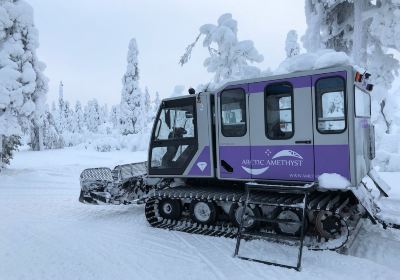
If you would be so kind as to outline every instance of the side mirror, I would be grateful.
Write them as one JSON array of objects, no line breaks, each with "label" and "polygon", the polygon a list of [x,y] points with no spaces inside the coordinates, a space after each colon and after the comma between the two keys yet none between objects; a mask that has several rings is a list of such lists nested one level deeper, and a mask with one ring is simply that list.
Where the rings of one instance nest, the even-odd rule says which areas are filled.
[{"label": "side mirror", "polygon": [[166,110],[165,113],[165,121],[168,128],[171,129],[171,123],[170,110]]}]

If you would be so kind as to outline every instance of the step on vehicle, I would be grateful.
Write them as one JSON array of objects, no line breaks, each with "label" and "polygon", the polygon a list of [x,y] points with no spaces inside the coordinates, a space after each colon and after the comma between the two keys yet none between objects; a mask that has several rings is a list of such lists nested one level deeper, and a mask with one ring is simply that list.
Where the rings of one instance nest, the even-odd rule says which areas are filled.
[{"label": "step on vehicle", "polygon": [[[163,100],[154,122],[149,148],[147,162],[117,166],[112,170],[108,168],[87,169],[82,172],[80,201],[89,204],[118,204],[145,203],[145,215],[149,223],[153,227],[206,235],[238,238],[238,244],[245,235],[250,239],[262,235],[274,240],[274,236],[301,237],[301,245],[316,250],[326,249],[344,251],[351,245],[363,220],[368,219],[385,227],[399,227],[381,219],[377,202],[382,196],[387,196],[388,187],[372,168],[371,161],[375,157],[374,128],[371,122],[371,93],[373,86],[369,82],[369,73],[358,73],[351,65],[231,82],[213,92],[195,92],[191,88],[188,95]],[[348,186],[336,185],[329,187],[320,185],[318,179],[323,174],[334,174],[348,182]]]}]

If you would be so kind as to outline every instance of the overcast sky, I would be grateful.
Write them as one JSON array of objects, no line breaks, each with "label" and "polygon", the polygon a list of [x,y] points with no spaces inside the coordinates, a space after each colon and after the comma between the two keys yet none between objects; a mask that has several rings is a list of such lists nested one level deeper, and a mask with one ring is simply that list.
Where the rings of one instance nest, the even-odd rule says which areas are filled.
[{"label": "overcast sky", "polygon": [[64,82],[64,97],[71,102],[79,100],[85,103],[90,99],[97,98],[100,103],[114,104],[119,103],[122,85],[121,80],[126,68],[126,57],[129,40],[135,36],[139,49],[140,87],[149,87],[151,94],[158,90],[163,98],[170,95],[175,85],[184,85],[186,88],[210,81],[211,76],[202,65],[207,53],[200,42],[194,50],[191,61],[183,67],[178,65],[179,58],[184,52],[186,46],[194,40],[201,25],[207,23],[215,23],[221,14],[229,12],[238,22],[238,40],[253,40],[258,51],[264,55],[264,62],[257,65],[262,69],[270,67],[274,69],[285,56],[284,45],[287,32],[292,29],[296,29],[301,37],[305,30],[304,0],[282,0],[278,1],[256,0],[237,1],[227,0],[163,0],[156,1],[122,0],[26,0],[33,6],[36,25],[39,31],[40,45],[38,52],[39,59],[46,63],[47,67],[45,73],[50,79],[48,99],[51,102],[57,98],[59,80]]}]

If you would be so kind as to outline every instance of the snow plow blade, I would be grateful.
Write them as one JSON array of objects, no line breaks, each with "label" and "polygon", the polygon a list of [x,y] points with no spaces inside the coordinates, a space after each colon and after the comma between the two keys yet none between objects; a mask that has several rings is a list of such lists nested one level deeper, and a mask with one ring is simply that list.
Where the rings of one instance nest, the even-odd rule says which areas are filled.
[{"label": "snow plow blade", "polygon": [[151,187],[147,185],[147,163],[144,162],[130,164],[118,165],[112,170],[106,167],[85,169],[80,176],[81,194],[80,192],[79,202],[90,204],[123,204],[140,203],[142,198],[146,197]]},{"label": "snow plow blade", "polygon": [[362,180],[360,184],[356,188],[352,189],[353,194],[354,194],[366,211],[372,223],[376,224],[379,223],[385,228],[391,228],[400,229],[400,219],[393,219],[393,217],[399,216],[400,213],[390,213],[387,209],[386,204],[389,203],[388,192],[390,189],[386,183],[379,177],[378,173],[373,170],[371,170]]}]

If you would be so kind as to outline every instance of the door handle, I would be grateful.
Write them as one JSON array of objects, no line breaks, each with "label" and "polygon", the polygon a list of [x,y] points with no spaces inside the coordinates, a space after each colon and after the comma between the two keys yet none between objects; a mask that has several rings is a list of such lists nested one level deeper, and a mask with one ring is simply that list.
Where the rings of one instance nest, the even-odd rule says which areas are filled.
[{"label": "door handle", "polygon": [[297,144],[310,144],[313,142],[310,140],[299,140],[294,142]]},{"label": "door handle", "polygon": [[227,172],[232,173],[233,171],[233,167],[226,162],[225,160],[221,160],[221,165]]}]

